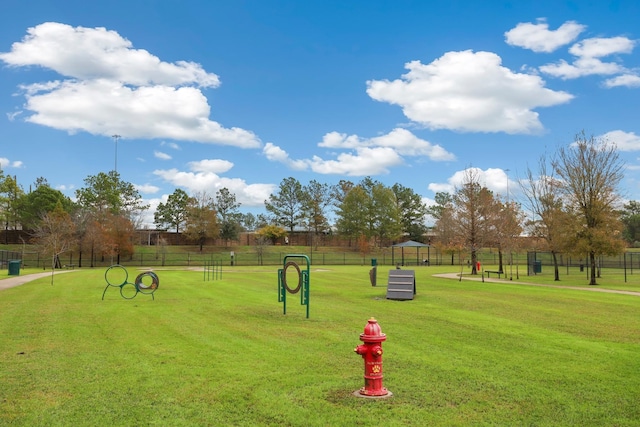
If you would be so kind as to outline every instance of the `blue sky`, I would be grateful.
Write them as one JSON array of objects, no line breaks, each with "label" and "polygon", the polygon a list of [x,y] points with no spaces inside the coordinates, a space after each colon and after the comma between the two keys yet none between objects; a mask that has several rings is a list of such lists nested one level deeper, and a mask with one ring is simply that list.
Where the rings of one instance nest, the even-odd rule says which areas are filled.
[{"label": "blue sky", "polygon": [[117,171],[137,188],[152,208],[179,187],[190,193],[205,191],[212,195],[223,186],[235,193],[245,212],[263,212],[263,203],[285,177],[293,176],[305,185],[312,180],[334,184],[343,178],[357,182],[367,175],[388,185],[398,183],[412,188],[429,204],[437,191],[453,191],[468,167],[477,168],[484,183],[496,193],[517,198],[519,177],[524,177],[528,166],[536,170],[538,158],[572,142],[579,131],[615,142],[627,167],[622,187],[624,198],[640,200],[640,64],[638,53],[640,1],[380,1],[286,0],[182,1],[4,1],[0,19],[0,163],[5,173],[15,175],[25,190],[40,176],[72,198],[87,176],[115,169],[117,141]]}]

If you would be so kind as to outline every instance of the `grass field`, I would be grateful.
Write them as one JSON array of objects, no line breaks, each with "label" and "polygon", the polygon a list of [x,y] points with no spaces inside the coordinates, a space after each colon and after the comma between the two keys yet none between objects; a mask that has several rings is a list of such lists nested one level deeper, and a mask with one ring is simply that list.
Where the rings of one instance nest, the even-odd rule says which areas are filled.
[{"label": "grass field", "polygon": [[[310,319],[293,296],[289,296],[286,316],[277,300],[276,267],[224,267],[222,280],[203,281],[203,271],[155,270],[161,281],[154,298],[140,294],[132,300],[122,299],[117,288],[108,288],[103,301],[104,269],[84,269],[51,278],[44,278],[0,292],[0,425],[33,426],[466,426],[470,425],[541,426],[640,426],[640,296],[516,284],[462,281],[431,277],[435,272],[453,272],[451,267],[421,267],[416,269],[417,295],[413,301],[386,301],[386,268],[378,268],[378,287],[370,286],[367,265],[311,268]],[[377,400],[357,398],[351,394],[363,386],[363,359],[353,352],[368,318],[376,317],[388,339],[384,344],[384,386],[394,393],[392,398]],[[640,276],[635,284],[604,272],[598,288],[640,291]],[[571,274],[558,284],[571,287],[586,287],[585,275]],[[554,284],[547,273],[536,277],[541,283]],[[130,268],[130,280],[139,272]]]}]

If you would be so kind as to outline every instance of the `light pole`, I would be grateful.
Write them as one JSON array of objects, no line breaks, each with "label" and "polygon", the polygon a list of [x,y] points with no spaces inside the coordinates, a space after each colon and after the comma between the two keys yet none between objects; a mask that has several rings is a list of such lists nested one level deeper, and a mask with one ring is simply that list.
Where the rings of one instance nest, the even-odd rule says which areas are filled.
[{"label": "light pole", "polygon": [[509,177],[508,172],[510,172],[510,169],[505,169],[506,176],[507,180],[506,184],[507,194],[507,205],[509,205],[509,197],[510,199],[509,190]]},{"label": "light pole", "polygon": [[[511,169],[505,169],[506,176],[507,180],[506,186],[507,190],[507,203],[508,215],[511,215],[510,207],[510,203],[509,198],[510,200],[509,189],[509,177],[508,173]],[[512,280],[512,269],[513,265],[512,249],[510,244],[509,247],[509,252],[510,274],[510,280]]]},{"label": "light pole", "polygon": [[115,134],[111,136],[114,140],[115,144],[115,157],[114,172],[117,172],[117,147],[118,141],[121,137],[120,135],[116,134]]}]

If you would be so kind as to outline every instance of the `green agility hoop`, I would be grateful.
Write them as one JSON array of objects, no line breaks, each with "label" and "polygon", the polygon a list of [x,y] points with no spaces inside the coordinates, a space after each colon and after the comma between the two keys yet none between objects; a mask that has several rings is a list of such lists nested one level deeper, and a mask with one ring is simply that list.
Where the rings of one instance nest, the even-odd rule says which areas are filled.
[{"label": "green agility hoop", "polygon": [[[278,269],[278,302],[283,302],[283,314],[286,314],[286,299],[287,293],[295,294],[300,292],[300,304],[306,306],[306,318],[309,318],[310,274],[310,261],[308,256],[296,254],[284,256],[283,269]],[[287,281],[287,270],[292,267],[297,271],[297,286],[294,288],[290,287]],[[301,270],[298,264],[293,261],[288,261],[289,258],[303,258],[306,262],[307,270]]]},{"label": "green agility hoop", "polygon": [[128,271],[121,265],[116,264],[109,267],[105,272],[105,280],[107,283],[102,295],[102,300],[104,300],[104,296],[108,287],[119,287],[121,298],[128,299],[132,299],[136,297],[138,293],[150,295],[155,299],[154,294],[159,285],[159,277],[153,272],[145,272],[138,275],[133,283],[128,281]]}]

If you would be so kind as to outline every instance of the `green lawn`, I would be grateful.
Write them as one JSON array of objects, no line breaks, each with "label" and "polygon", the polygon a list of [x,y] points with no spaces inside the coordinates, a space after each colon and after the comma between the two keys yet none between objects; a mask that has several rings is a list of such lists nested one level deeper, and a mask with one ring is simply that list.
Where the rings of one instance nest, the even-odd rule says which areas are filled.
[{"label": "green lawn", "polygon": [[[161,281],[154,299],[140,293],[134,300],[121,299],[117,288],[108,288],[103,301],[104,269],[77,271],[50,279],[45,278],[0,292],[0,425],[33,426],[259,426],[408,426],[528,425],[543,426],[640,426],[640,296],[614,294],[504,283],[472,282],[430,277],[433,272],[456,271],[450,267],[417,267],[417,295],[413,301],[386,301],[386,268],[378,268],[378,287],[369,285],[369,266],[311,267],[310,319],[296,296],[289,295],[286,316],[277,300],[276,267],[226,267],[221,280],[203,281],[203,271],[155,270]],[[388,338],[384,345],[384,386],[394,393],[392,398],[377,400],[357,398],[351,394],[363,386],[363,359],[353,352],[368,318],[375,316]],[[626,283],[618,276],[609,280],[605,274],[598,287],[640,291],[640,284]],[[583,276],[571,274],[558,284],[586,286]],[[139,272],[130,268],[130,281]],[[538,278],[548,280],[550,270]]]}]

